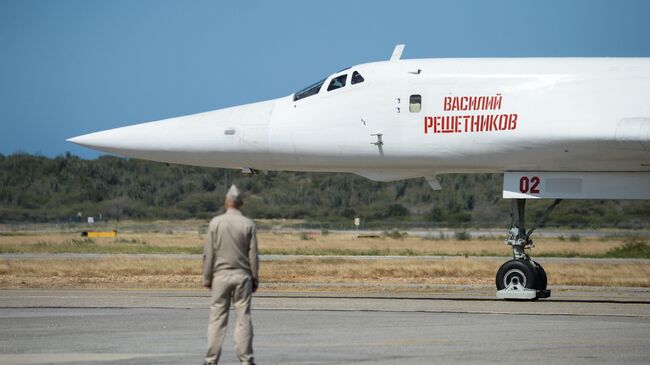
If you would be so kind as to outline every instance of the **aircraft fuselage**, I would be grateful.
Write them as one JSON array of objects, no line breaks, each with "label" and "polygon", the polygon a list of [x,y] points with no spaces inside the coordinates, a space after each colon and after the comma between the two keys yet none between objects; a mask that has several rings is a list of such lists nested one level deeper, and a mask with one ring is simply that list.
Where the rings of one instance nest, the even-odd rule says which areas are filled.
[{"label": "aircraft fuselage", "polygon": [[[351,172],[376,180],[394,180],[435,174],[524,171],[650,171],[650,58],[494,58],[490,59],[423,59],[388,61],[358,65],[329,76],[316,94],[296,100],[294,94],[282,98],[100,132],[73,138],[72,142],[119,155],[157,161],[203,166],[268,170]],[[345,86],[328,91],[334,80],[346,78]],[[364,81],[350,82],[356,72]]]}]

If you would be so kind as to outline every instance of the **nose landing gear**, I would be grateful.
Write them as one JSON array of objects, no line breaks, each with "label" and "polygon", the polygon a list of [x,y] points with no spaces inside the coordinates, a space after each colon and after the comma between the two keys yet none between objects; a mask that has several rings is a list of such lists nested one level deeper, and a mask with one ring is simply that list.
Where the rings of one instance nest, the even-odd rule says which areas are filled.
[{"label": "nose landing gear", "polygon": [[512,219],[511,228],[506,243],[512,247],[513,253],[513,259],[506,262],[499,269],[496,276],[497,297],[508,300],[533,300],[550,297],[550,290],[547,290],[547,276],[543,267],[531,259],[526,250],[534,247],[533,242],[530,237],[534,230],[539,227],[554,208],[560,203],[562,199],[557,199],[546,210],[530,230],[525,230],[525,207],[526,199],[517,199],[512,201],[511,210]]}]

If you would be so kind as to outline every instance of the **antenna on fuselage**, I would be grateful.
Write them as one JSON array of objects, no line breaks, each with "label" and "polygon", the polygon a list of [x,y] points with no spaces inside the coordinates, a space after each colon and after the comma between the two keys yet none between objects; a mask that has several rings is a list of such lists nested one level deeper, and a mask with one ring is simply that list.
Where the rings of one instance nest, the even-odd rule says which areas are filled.
[{"label": "antenna on fuselage", "polygon": [[399,44],[395,46],[394,50],[390,59],[390,61],[396,61],[400,60],[401,57],[405,46],[404,44]]}]

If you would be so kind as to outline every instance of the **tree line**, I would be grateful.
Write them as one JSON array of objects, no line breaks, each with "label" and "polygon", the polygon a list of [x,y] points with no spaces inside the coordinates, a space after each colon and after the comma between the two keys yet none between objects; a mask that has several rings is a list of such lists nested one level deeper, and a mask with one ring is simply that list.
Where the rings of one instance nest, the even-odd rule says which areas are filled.
[{"label": "tree line", "polygon": [[[7,156],[0,155],[0,222],[58,222],[78,219],[78,213],[110,220],[133,219],[137,220],[208,218],[222,211],[223,197],[231,183],[237,184],[245,194],[244,212],[254,218],[288,218],[319,222],[340,222],[359,217],[365,222],[395,222],[407,225],[472,226],[503,226],[509,223],[509,202],[502,199],[502,174],[457,174],[440,176],[442,191],[433,191],[423,178],[386,183],[374,182],[353,174],[335,173],[270,172],[244,176],[238,170],[185,166],[106,156],[91,160],[82,159],[69,153],[54,158],[18,153]],[[650,202],[644,201],[577,200],[563,202],[547,221],[547,225],[586,227],[610,227],[635,228],[648,227],[650,222]],[[531,222],[542,212],[549,201],[531,201],[528,208]]]}]

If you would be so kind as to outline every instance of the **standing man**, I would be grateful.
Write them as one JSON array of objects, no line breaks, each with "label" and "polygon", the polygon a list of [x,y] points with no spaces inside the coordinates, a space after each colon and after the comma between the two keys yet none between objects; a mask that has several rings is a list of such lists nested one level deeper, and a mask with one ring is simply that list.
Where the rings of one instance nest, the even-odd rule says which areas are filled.
[{"label": "standing man", "polygon": [[244,202],[236,186],[232,185],[226,195],[225,201],[226,213],[212,219],[209,225],[207,242],[204,247],[203,264],[203,285],[212,291],[208,333],[208,349],[205,359],[205,364],[217,364],[220,357],[222,344],[226,331],[231,300],[234,305],[237,315],[237,321],[234,333],[234,342],[236,351],[242,364],[254,364],[252,343],[253,333],[251,318],[251,301],[252,293],[256,291],[258,286],[258,254],[255,223],[241,214],[239,209]]}]

